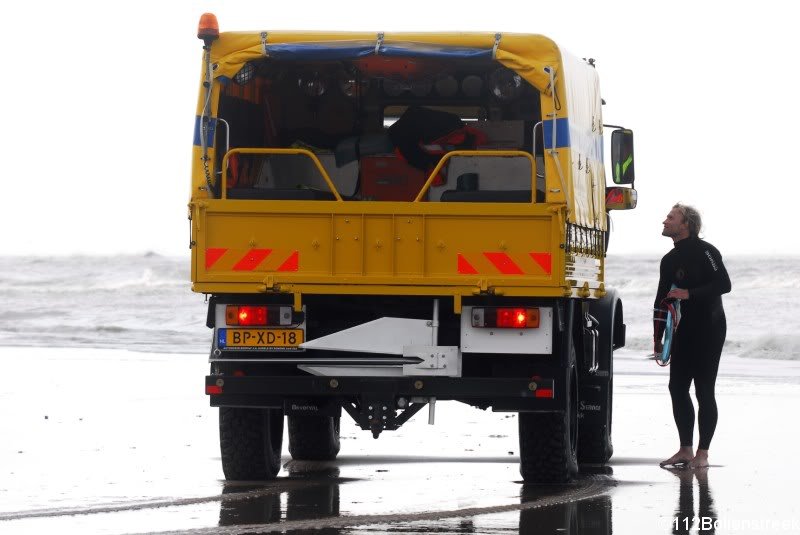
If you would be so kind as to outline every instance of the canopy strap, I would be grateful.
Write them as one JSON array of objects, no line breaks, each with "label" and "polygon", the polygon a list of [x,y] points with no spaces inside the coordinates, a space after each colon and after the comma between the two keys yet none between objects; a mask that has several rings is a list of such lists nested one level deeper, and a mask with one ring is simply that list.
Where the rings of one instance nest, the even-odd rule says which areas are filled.
[{"label": "canopy strap", "polygon": [[552,95],[554,94],[555,84],[555,77],[553,68],[550,66],[546,66],[543,70],[548,74],[549,78],[549,82],[545,89],[545,93]]},{"label": "canopy strap", "polygon": [[268,45],[267,37],[268,38],[268,31],[264,31],[260,33],[260,34],[263,50],[265,56],[269,56]]},{"label": "canopy strap", "polygon": [[383,44],[384,40],[384,32],[378,32],[376,38],[376,43],[374,52],[377,56],[380,52],[380,48]]},{"label": "canopy strap", "polygon": [[202,154],[201,159],[204,171],[206,186],[206,190],[208,198],[214,198],[214,185],[209,164],[210,159],[209,154],[208,138],[211,126],[211,99],[213,84],[213,70],[217,65],[212,65],[211,58],[211,45],[204,46],[205,78],[203,85],[205,89],[205,97],[199,125]]},{"label": "canopy strap", "polygon": [[501,39],[502,39],[502,34],[500,33],[496,33],[494,37],[495,37],[495,41],[492,50],[492,60],[496,60],[497,53]]},{"label": "canopy strap", "polygon": [[556,90],[556,86],[557,76],[555,72],[555,68],[551,66],[545,66],[544,70],[549,76],[550,80],[549,84],[545,87],[545,94],[553,97],[554,101],[554,107],[556,111],[561,111],[561,104]]}]

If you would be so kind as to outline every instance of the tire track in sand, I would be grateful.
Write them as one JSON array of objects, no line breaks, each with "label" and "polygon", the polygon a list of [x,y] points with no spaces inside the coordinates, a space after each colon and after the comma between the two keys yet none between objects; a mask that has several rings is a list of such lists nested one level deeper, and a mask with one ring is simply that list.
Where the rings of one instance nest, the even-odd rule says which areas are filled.
[{"label": "tire track in sand", "polygon": [[252,524],[237,526],[219,526],[172,531],[139,533],[135,535],[236,535],[287,532],[298,530],[351,527],[355,526],[391,524],[401,522],[432,521],[450,518],[469,517],[490,514],[528,510],[566,504],[598,497],[608,493],[613,486],[613,481],[592,478],[578,483],[576,487],[563,490],[554,494],[540,497],[523,503],[494,506],[465,508],[425,512],[404,512],[370,515],[358,515],[339,517],[329,517],[306,520],[287,521],[261,524]]}]

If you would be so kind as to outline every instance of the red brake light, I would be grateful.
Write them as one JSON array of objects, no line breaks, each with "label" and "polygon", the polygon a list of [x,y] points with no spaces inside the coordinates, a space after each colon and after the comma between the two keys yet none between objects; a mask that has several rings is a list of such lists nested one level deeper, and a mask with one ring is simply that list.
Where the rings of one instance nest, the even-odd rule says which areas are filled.
[{"label": "red brake light", "polygon": [[473,327],[495,328],[512,328],[516,329],[533,328],[538,328],[540,323],[540,314],[538,308],[485,308],[474,308],[472,322]]},{"label": "red brake light", "polygon": [[267,306],[229,306],[226,307],[226,325],[253,326],[263,326],[267,325]]},{"label": "red brake light", "polygon": [[526,309],[507,309],[503,308],[497,310],[497,327],[502,328],[523,328],[527,326],[528,315]]},{"label": "red brake light", "polygon": [[244,326],[267,325],[267,308],[263,306],[244,306],[239,307],[238,320],[238,324]]},{"label": "red brake light", "polygon": [[225,325],[230,326],[288,326],[301,324],[304,320],[304,312],[295,313],[290,305],[227,305],[225,309]]}]

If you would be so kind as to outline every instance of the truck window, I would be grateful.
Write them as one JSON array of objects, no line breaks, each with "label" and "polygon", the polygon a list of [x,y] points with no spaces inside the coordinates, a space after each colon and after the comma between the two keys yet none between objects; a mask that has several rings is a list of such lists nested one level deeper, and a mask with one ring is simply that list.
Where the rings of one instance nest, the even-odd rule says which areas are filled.
[{"label": "truck window", "polygon": [[[267,154],[250,149],[306,149],[317,157],[325,173],[344,200],[413,201],[439,160],[451,150],[516,150],[534,154],[532,128],[541,117],[539,95],[533,87],[509,70],[490,60],[444,62],[438,59],[372,57],[353,61],[309,62],[282,62],[267,58],[250,64],[222,86],[218,112],[219,122],[215,137],[217,178],[225,181],[227,197],[239,199],[334,200],[334,196],[323,173],[307,154]],[[528,159],[486,156],[478,158],[453,157],[439,173],[425,199],[429,201],[494,202],[531,202],[531,164]],[[223,156],[235,148],[237,153],[229,155],[223,177]]]}]

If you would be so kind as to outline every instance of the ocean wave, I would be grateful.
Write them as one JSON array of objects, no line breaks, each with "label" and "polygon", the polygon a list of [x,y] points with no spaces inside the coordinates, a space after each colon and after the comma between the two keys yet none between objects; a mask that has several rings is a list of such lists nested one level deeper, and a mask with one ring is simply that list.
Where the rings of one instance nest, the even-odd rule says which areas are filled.
[{"label": "ocean wave", "polygon": [[653,341],[652,336],[648,337],[640,336],[635,337],[631,336],[626,336],[625,347],[626,349],[648,351],[652,352],[653,348]]},{"label": "ocean wave", "polygon": [[[800,262],[797,257],[774,257],[769,258],[734,256],[725,259],[725,264],[732,282],[734,292],[761,290],[775,291],[792,290],[800,286]],[[660,257],[619,256],[609,255],[606,264],[606,286],[616,288],[621,294],[636,296],[654,294],[658,282]]]},{"label": "ocean wave", "polygon": [[647,278],[614,278],[608,277],[606,287],[616,289],[622,297],[634,295],[638,296],[642,295],[653,296],[655,295],[658,283],[658,279],[653,277]]},{"label": "ocean wave", "polygon": [[[0,257],[0,293],[4,300],[0,318],[0,345],[20,345],[119,348],[141,351],[206,352],[212,336],[204,324],[207,308],[202,295],[191,293],[188,258],[164,257],[145,251],[139,255],[99,257]],[[724,349],[725,355],[771,359],[800,360],[800,334],[800,319],[792,315],[794,288],[800,285],[800,261],[796,258],[758,258],[734,257],[725,259],[735,289],[724,297],[728,326],[728,339]],[[645,354],[652,352],[652,305],[657,283],[660,256],[609,256],[606,265],[606,284],[618,290],[623,300],[628,349]],[[788,311],[777,323],[774,313],[778,310]]]},{"label": "ocean wave", "polygon": [[117,334],[131,331],[132,329],[116,325],[101,325],[100,326],[96,326],[93,330],[100,333],[115,333]]},{"label": "ocean wave", "polygon": [[779,274],[768,274],[746,278],[733,275],[731,277],[733,287],[736,291],[747,290],[781,290],[786,289],[793,290],[800,286],[800,276],[791,277],[787,277],[778,273]]},{"label": "ocean wave", "polygon": [[[740,357],[781,360],[800,360],[800,335],[788,334],[770,334],[747,339],[731,338],[726,339],[722,354]],[[649,353],[653,352],[653,342],[651,336],[627,336],[625,349]]]},{"label": "ocean wave", "polygon": [[39,294],[51,293],[55,290],[61,293],[113,292],[132,289],[137,291],[164,288],[185,288],[189,292],[191,285],[188,275],[182,276],[166,275],[157,273],[152,269],[146,268],[137,275],[126,278],[114,280],[113,275],[105,277],[96,275],[90,278],[82,278],[76,283],[76,277],[64,278],[34,278],[20,279],[0,282],[0,292],[19,295],[24,293]]},{"label": "ocean wave", "polygon": [[203,324],[181,331],[173,329],[152,329],[129,328],[117,325],[100,325],[87,328],[79,328],[69,325],[49,325],[45,331],[38,330],[30,326],[12,326],[0,329],[0,346],[49,347],[66,347],[104,349],[124,349],[143,352],[187,353],[202,353],[208,350],[211,339],[210,331]]},{"label": "ocean wave", "polygon": [[[777,274],[763,274],[758,276],[744,277],[737,276],[734,272],[730,274],[733,290],[737,292],[766,291],[772,292],[788,290],[794,291],[800,284],[800,275],[794,277]],[[622,296],[630,296],[655,295],[658,283],[658,276],[650,276],[633,275],[625,277],[609,275],[606,279],[607,287],[617,289]]]},{"label": "ocean wave", "polygon": [[800,360],[800,335],[794,334],[772,334],[759,336],[742,344],[742,346],[739,356],[750,358],[756,358],[786,360]]}]

